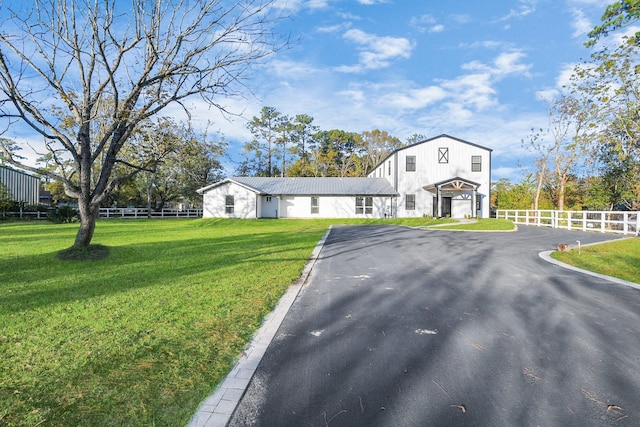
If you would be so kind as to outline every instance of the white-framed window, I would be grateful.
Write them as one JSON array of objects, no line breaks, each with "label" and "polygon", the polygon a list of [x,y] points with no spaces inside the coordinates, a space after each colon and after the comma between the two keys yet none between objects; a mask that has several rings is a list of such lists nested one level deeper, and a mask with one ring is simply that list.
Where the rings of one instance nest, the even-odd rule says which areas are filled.
[{"label": "white-framed window", "polygon": [[406,194],[405,203],[405,209],[408,210],[415,210],[415,194]]},{"label": "white-framed window", "polygon": [[311,214],[318,214],[319,212],[319,197],[317,196],[312,196],[311,199]]},{"label": "white-framed window", "polygon": [[416,156],[407,156],[406,159],[406,171],[416,171]]},{"label": "white-framed window", "polygon": [[444,164],[448,163],[449,157],[449,151],[448,147],[441,147],[439,148],[438,149],[438,162],[442,164]]},{"label": "white-framed window", "polygon": [[367,196],[365,197],[361,196],[356,196],[356,203],[355,214],[373,214],[373,196]]},{"label": "white-framed window", "polygon": [[272,200],[272,196],[266,196],[266,202],[271,202]]},{"label": "white-framed window", "polygon": [[391,176],[392,169],[390,168],[392,167],[391,164],[391,160],[389,160],[388,163],[388,176]]},{"label": "white-framed window", "polygon": [[471,166],[472,172],[481,172],[482,170],[482,156],[472,156],[471,161]]},{"label": "white-framed window", "polygon": [[225,213],[228,214],[233,214],[234,212],[234,195],[226,195],[225,198]]},{"label": "white-framed window", "polygon": [[372,196],[368,196],[366,197],[365,198],[365,214],[372,214],[373,212],[373,198]]}]

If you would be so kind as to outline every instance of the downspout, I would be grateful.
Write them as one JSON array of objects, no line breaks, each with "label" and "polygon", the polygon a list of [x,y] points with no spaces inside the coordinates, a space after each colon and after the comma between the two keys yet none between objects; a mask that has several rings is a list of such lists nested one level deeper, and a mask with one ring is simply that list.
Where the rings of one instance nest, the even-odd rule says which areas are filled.
[{"label": "downspout", "polygon": [[[395,192],[398,193],[398,155],[397,150],[393,155],[394,164],[394,168],[393,187]],[[398,208],[397,203],[398,197],[393,197],[392,200],[391,216],[395,218],[397,215],[397,210]]]}]

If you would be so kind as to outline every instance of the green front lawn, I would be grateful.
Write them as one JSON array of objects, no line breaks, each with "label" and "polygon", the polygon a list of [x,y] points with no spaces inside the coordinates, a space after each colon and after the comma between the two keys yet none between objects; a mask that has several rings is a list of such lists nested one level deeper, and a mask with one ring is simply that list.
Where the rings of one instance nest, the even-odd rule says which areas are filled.
[{"label": "green front lawn", "polygon": [[105,259],[85,261],[62,261],[57,253],[72,244],[78,224],[58,225],[46,222],[0,222],[0,425],[94,426],[153,425],[177,426],[186,424],[201,402],[224,377],[267,313],[271,310],[289,285],[296,280],[316,244],[332,223],[428,225],[439,221],[416,219],[368,220],[107,220],[98,222],[93,243],[109,247],[109,256]]},{"label": "green front lawn", "polygon": [[640,283],[640,238],[629,238],[581,248],[580,254],[576,248],[568,252],[554,252],[551,254],[552,258],[579,268],[618,278],[636,283]]},{"label": "green front lawn", "polygon": [[503,219],[487,218],[485,219],[478,219],[473,222],[460,224],[453,223],[441,226],[439,224],[436,229],[455,230],[478,231],[511,231],[515,230],[515,226],[512,221]]}]

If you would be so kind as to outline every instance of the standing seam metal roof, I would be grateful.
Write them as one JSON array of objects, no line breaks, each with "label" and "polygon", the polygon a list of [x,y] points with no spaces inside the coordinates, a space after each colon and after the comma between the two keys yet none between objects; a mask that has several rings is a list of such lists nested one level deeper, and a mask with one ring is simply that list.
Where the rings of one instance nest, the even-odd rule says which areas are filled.
[{"label": "standing seam metal roof", "polygon": [[350,177],[341,178],[336,177],[232,177],[226,181],[232,181],[250,188],[259,193],[271,195],[352,195],[375,196],[394,196],[398,194],[385,178],[372,178]]}]

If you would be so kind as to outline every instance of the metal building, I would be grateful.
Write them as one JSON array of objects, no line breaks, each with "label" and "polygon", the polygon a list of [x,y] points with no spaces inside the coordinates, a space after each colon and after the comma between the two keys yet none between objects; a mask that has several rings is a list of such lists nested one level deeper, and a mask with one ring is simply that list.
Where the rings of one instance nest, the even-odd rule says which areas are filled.
[{"label": "metal building", "polygon": [[8,191],[9,197],[12,201],[18,202],[22,202],[29,205],[39,205],[40,187],[40,179],[34,176],[21,171],[9,168],[4,166],[0,166],[0,184],[4,185]]}]

